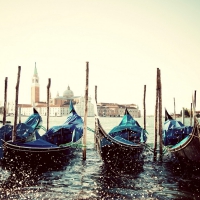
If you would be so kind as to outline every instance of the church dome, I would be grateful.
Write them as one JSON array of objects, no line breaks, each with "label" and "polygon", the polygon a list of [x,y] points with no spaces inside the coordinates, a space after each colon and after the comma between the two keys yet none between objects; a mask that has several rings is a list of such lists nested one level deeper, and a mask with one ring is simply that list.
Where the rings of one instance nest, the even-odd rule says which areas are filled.
[{"label": "church dome", "polygon": [[71,88],[68,86],[67,90],[64,91],[63,96],[63,97],[68,98],[70,98],[74,96],[73,91],[69,89]]}]

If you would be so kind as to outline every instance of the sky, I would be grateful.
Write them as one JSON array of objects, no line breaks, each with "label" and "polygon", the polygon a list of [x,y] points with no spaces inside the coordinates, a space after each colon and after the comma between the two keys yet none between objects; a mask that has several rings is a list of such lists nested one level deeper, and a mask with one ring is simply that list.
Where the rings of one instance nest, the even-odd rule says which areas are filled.
[{"label": "sky", "polygon": [[75,96],[84,95],[86,86],[86,62],[89,62],[89,95],[94,101],[95,87],[97,85],[97,101],[100,102],[128,104],[132,103],[137,104],[143,115],[144,86],[146,85],[146,115],[153,115],[155,111],[156,95],[156,81],[157,67],[161,71],[162,94],[162,109],[167,108],[169,113],[173,113],[175,98],[176,113],[180,113],[183,107],[190,108],[195,90],[197,99],[196,110],[200,110],[199,96],[200,86],[200,19],[200,0],[95,0],[17,0],[0,0],[0,100],[4,101],[4,89],[5,77],[8,77],[8,89],[7,94],[8,101],[15,101],[15,88],[17,81],[18,65],[21,68],[18,103],[31,103],[31,82],[36,62],[40,85],[40,101],[46,101],[48,79],[51,78],[51,96],[56,97],[57,91],[61,97],[69,85]]}]

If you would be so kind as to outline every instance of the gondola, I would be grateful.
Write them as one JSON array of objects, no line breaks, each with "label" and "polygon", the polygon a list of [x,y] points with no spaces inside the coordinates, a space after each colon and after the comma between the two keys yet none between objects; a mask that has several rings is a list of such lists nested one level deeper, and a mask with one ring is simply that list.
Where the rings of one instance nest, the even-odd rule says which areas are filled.
[{"label": "gondola", "polygon": [[[51,168],[60,167],[67,162],[67,161],[73,153],[76,148],[80,147],[81,140],[83,133],[83,121],[81,117],[77,114],[74,108],[72,103],[70,102],[69,110],[69,114],[65,122],[61,125],[51,127],[47,132],[40,137],[31,140],[25,141],[18,140],[14,142],[10,141],[5,141],[3,146],[4,152],[4,162],[10,166],[15,166],[17,162],[18,166],[25,166],[39,168]],[[35,133],[33,131],[33,136]]]},{"label": "gondola", "polygon": [[101,124],[96,110],[95,120],[96,132],[95,136],[96,138],[97,149],[102,159],[106,166],[113,168],[125,170],[133,168],[139,168],[143,166],[144,159],[143,152],[145,147],[145,143],[147,140],[147,131],[140,126],[137,121],[133,119],[126,107],[124,115],[119,125],[115,127],[108,133],[104,130]]},{"label": "gondola", "polygon": [[177,161],[181,164],[190,166],[192,165],[196,165],[200,166],[200,141],[199,124],[197,119],[194,115],[194,123],[193,127],[191,126],[186,126],[179,121],[173,119],[168,113],[166,109],[165,110],[165,120],[163,130],[163,142],[164,146],[166,146],[171,156],[171,160]]},{"label": "gondola", "polygon": [[[35,137],[38,138],[39,136],[38,130],[42,127],[42,119],[41,117],[35,108],[33,108],[33,114],[29,116],[25,122],[17,124],[16,129],[16,139],[19,140],[30,140],[33,135],[32,132],[35,132]],[[7,123],[0,128],[0,161],[3,157],[3,151],[2,144],[3,146],[3,141],[7,141],[12,140],[13,125],[11,125],[11,121],[10,123]]]}]

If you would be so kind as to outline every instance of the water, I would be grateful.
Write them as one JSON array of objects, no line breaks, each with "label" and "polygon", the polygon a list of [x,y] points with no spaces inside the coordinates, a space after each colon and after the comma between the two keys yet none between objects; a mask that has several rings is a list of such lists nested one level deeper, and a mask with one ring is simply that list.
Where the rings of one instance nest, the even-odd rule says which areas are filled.
[{"label": "water", "polygon": [[[144,168],[138,171],[126,172],[106,169],[101,160],[99,155],[94,148],[94,133],[87,130],[87,144],[86,161],[82,161],[82,153],[81,148],[75,155],[62,169],[46,172],[37,173],[29,169],[27,171],[19,172],[21,171],[12,172],[5,170],[0,167],[0,199],[36,199],[40,200],[57,199],[78,199],[76,200],[85,199],[147,199],[151,200],[158,199],[164,200],[179,199],[200,199],[200,193],[199,189],[200,181],[200,175],[192,171],[188,173],[180,171],[178,165],[176,168],[172,168],[169,162],[153,162],[152,154],[151,150],[146,149]],[[100,118],[101,123],[105,130],[108,131],[120,122],[121,118]],[[154,139],[154,118],[147,118],[148,144],[152,146]],[[50,126],[64,123],[65,117],[58,117],[56,118],[50,118]],[[94,118],[88,118],[87,123],[88,127],[94,130]],[[143,126],[143,119],[138,117],[137,121]],[[46,126],[45,117],[42,125]],[[26,120],[26,117],[22,117],[22,122]],[[13,118],[7,118],[7,120],[13,121]],[[189,119],[186,119],[186,123],[189,123]]]}]

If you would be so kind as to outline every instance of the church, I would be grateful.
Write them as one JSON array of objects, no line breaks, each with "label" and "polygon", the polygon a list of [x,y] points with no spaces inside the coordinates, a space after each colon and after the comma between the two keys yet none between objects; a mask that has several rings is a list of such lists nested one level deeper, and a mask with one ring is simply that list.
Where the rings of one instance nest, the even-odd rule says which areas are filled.
[{"label": "church", "polygon": [[[71,100],[77,113],[82,117],[84,116],[85,106],[85,100],[84,96],[74,96],[73,92],[70,88],[70,86],[68,86],[61,97],[58,92],[56,97],[52,98],[50,91],[49,106],[49,115],[56,117],[67,116],[69,113],[69,106]],[[40,101],[40,89],[39,78],[36,66],[36,62],[33,75],[31,86],[31,104],[18,104],[20,114],[26,116],[30,116],[33,112],[33,108],[34,106],[41,116],[47,116],[47,102]],[[125,108],[127,108],[132,117],[137,118],[141,117],[141,113],[137,104],[128,104],[106,103],[102,103],[98,102],[97,105],[97,112],[100,117],[122,117],[124,113]],[[88,102],[87,109],[88,107],[87,117],[94,117],[94,106],[91,101],[91,97],[88,97]],[[14,114],[14,102],[8,102],[7,111],[8,114]]]},{"label": "church", "polygon": [[[70,87],[68,86],[66,90],[63,92],[63,96],[59,96],[57,92],[57,96],[53,98],[52,98],[50,94],[49,103],[49,115],[52,116],[58,116],[56,117],[67,116],[69,113],[69,104],[71,100],[78,115],[79,115],[83,117],[84,116],[85,104],[85,98],[82,96],[74,96],[74,94]],[[35,107],[38,112],[39,112],[41,116],[46,116],[47,114],[47,103],[45,102],[41,102],[40,99],[40,89],[39,78],[36,66],[36,62],[34,72],[32,79],[31,90],[31,104],[19,104],[19,109],[21,110],[21,114],[24,115],[28,116],[32,114],[33,112],[33,107]],[[93,117],[94,115],[94,106],[91,102],[91,97],[88,97],[88,111],[87,116],[89,117]]]}]

